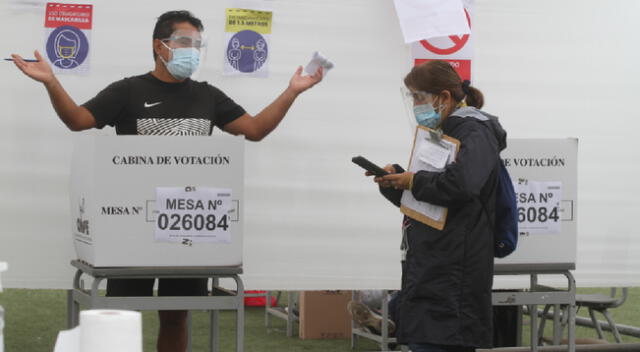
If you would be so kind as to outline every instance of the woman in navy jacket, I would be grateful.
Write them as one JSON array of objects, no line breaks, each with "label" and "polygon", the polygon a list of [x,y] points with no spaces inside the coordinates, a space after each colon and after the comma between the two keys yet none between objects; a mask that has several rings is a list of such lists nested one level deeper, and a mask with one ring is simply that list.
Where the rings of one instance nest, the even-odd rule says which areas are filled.
[{"label": "woman in navy jacket", "polygon": [[483,104],[483,94],[461,79],[449,64],[443,61],[432,61],[413,68],[404,81],[413,99],[415,117],[419,124],[435,129],[440,129],[443,133],[460,141],[461,145],[455,161],[447,166],[443,172],[418,171],[414,173],[405,171],[397,165],[388,165],[384,168],[392,175],[374,178],[383,195],[395,205],[399,207],[402,192],[408,189],[417,200],[449,208],[444,230],[438,230],[408,217],[403,220],[404,244],[406,248],[406,259],[402,264],[402,290],[397,302],[396,321],[396,335],[400,343],[408,343],[413,352],[472,351],[492,345],[492,312],[491,293],[493,277],[493,226],[495,215],[495,200],[500,151],[506,147],[506,134],[495,117],[479,110]]}]

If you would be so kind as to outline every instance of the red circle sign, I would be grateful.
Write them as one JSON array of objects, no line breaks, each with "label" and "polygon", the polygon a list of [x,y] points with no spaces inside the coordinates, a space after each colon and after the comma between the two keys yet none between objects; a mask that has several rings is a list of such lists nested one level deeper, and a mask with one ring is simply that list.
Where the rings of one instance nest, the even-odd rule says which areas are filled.
[{"label": "red circle sign", "polygon": [[[427,49],[427,50],[439,55],[447,55],[452,54],[460,50],[466,44],[468,40],[470,35],[466,34],[461,37],[454,35],[449,36],[449,37],[453,43],[453,46],[447,48],[443,48],[437,47],[428,42],[428,40],[420,40],[421,45]],[[466,9],[464,9],[469,25],[471,28],[470,16]]]}]

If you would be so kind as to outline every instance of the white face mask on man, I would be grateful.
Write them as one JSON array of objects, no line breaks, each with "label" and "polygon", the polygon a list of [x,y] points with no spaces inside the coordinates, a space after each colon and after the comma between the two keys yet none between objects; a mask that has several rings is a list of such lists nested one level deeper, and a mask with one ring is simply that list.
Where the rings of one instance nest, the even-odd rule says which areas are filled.
[{"label": "white face mask on man", "polygon": [[177,48],[171,48],[162,42],[172,53],[171,58],[168,62],[160,56],[161,60],[165,65],[170,74],[177,80],[183,80],[189,77],[197,70],[200,63],[200,54],[199,50],[193,47]]},{"label": "white face mask on man", "polygon": [[178,80],[183,80],[192,76],[197,71],[206,50],[206,38],[205,34],[195,30],[185,29],[181,28],[176,30],[167,38],[161,39],[162,44],[171,51],[170,59],[166,60],[161,55],[160,58],[171,75]]}]

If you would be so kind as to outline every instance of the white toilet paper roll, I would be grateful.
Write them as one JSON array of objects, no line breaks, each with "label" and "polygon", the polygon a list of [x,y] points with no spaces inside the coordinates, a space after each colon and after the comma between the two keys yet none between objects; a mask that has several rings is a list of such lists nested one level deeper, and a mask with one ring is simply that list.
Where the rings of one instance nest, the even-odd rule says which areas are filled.
[{"label": "white toilet paper roll", "polygon": [[80,312],[80,351],[85,352],[142,352],[142,322],[140,312],[117,310],[88,310]]},{"label": "white toilet paper roll", "polygon": [[80,352],[79,342],[80,338],[80,327],[78,326],[72,329],[60,331],[57,338],[54,348],[54,352]]}]

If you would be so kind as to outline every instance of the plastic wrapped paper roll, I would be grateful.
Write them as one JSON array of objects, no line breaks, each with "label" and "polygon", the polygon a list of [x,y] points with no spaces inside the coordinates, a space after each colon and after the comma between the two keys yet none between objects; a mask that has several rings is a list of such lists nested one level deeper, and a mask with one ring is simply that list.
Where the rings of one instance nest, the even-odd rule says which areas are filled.
[{"label": "plastic wrapped paper roll", "polygon": [[124,352],[142,352],[142,324],[140,312],[116,310],[87,310],[80,313],[80,347],[82,352],[111,352],[115,351]]},{"label": "plastic wrapped paper roll", "polygon": [[80,325],[73,330],[61,331],[58,337],[54,351],[59,352],[142,352],[142,326],[141,315],[139,312],[119,310],[89,310],[80,312]]}]

